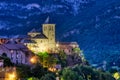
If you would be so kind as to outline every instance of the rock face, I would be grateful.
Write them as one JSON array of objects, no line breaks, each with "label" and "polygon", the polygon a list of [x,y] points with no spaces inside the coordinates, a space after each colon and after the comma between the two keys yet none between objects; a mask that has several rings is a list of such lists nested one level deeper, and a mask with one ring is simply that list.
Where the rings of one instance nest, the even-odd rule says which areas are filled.
[{"label": "rock face", "polygon": [[15,2],[14,0],[4,1],[4,0],[0,2],[0,12],[1,10],[0,17],[0,34],[3,35],[22,34],[24,34],[31,30],[33,27],[37,29],[39,28],[46,18],[49,15],[52,23],[56,23],[56,28],[57,40],[68,41],[76,41],[80,44],[81,50],[82,48],[84,52],[87,59],[92,63],[99,63],[103,61],[107,61],[107,63],[110,59],[109,55],[110,56],[115,56],[119,59],[119,56],[116,56],[116,55],[120,53],[120,26],[120,22],[119,24],[120,18],[120,1],[118,0],[40,0],[42,1],[34,0],[27,0]]}]

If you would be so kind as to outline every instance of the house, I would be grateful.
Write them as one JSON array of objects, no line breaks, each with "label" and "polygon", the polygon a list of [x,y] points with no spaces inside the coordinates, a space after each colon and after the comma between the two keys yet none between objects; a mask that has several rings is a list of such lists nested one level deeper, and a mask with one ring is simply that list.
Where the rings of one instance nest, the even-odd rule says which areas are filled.
[{"label": "house", "polygon": [[29,60],[32,55],[33,55],[31,51],[24,45],[16,42],[14,41],[7,41],[9,42],[0,45],[0,56],[4,55],[5,56],[9,58],[10,58],[11,62],[15,63],[16,64],[26,64],[26,65],[30,64],[30,61]]},{"label": "house", "polygon": [[79,48],[79,44],[78,46],[77,42],[58,42],[56,45],[58,49],[59,50],[60,50],[64,52],[68,55],[74,54],[73,53],[73,49],[75,48]]}]

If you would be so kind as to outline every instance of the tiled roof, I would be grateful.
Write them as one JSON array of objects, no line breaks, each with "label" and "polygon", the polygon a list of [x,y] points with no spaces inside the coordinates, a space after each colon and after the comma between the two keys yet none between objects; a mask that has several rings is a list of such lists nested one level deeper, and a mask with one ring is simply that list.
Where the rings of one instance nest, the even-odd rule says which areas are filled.
[{"label": "tiled roof", "polygon": [[0,45],[3,46],[8,49],[11,50],[16,50],[27,49],[27,47],[21,44],[4,44]]},{"label": "tiled roof", "polygon": [[1,45],[0,46],[0,52],[1,50],[4,51],[9,51],[5,46]]},{"label": "tiled roof", "polygon": [[32,38],[39,38],[44,39],[48,39],[45,35],[41,33],[42,34],[39,34]]}]

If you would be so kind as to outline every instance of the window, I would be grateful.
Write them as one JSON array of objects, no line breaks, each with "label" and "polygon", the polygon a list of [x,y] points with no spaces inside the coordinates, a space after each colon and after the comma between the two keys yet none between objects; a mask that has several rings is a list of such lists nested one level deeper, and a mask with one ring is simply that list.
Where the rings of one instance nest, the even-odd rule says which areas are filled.
[{"label": "window", "polygon": [[52,31],[55,29],[53,28],[55,27],[51,26],[52,27]]},{"label": "window", "polygon": [[51,30],[51,26],[50,25],[49,30]]},{"label": "window", "polygon": [[18,60],[16,60],[16,64],[18,64]]}]

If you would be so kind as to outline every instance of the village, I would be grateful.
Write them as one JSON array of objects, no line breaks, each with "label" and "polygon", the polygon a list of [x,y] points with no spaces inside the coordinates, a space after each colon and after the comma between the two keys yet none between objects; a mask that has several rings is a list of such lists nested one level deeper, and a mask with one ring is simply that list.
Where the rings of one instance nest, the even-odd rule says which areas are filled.
[{"label": "village", "polygon": [[[32,67],[38,63],[43,66],[43,67],[48,69],[50,71],[55,72],[62,69],[63,67],[68,66],[73,66],[76,64],[86,64],[85,61],[83,53],[80,49],[78,44],[76,43],[78,42],[60,42],[56,41],[55,34],[55,29],[56,25],[54,24],[49,23],[49,16],[45,21],[45,22],[46,23],[42,24],[42,28],[41,33],[39,30],[33,29],[25,35],[17,35],[10,37],[0,37],[0,53],[1,59],[0,57],[1,74],[5,74],[1,76],[4,79],[6,75],[8,75],[11,70],[13,70],[13,72],[16,72],[16,66],[22,65],[26,65],[27,66]],[[9,61],[6,62],[6,57]],[[64,60],[64,64],[63,62]],[[6,80],[8,80],[7,78]]]}]

